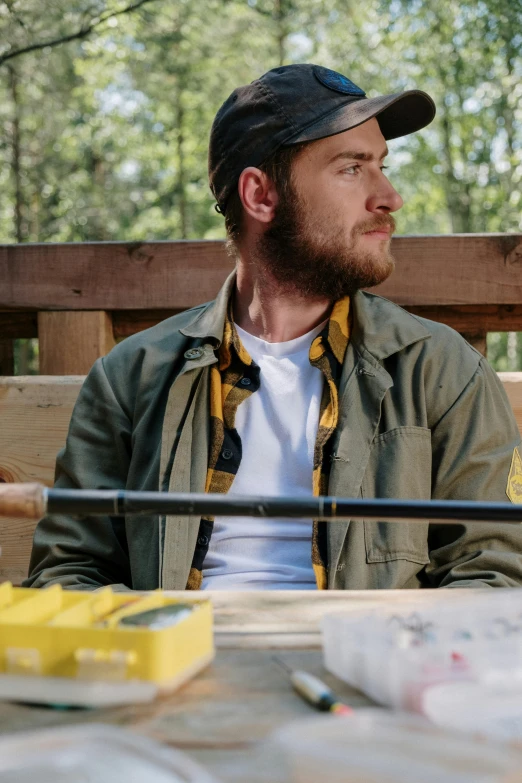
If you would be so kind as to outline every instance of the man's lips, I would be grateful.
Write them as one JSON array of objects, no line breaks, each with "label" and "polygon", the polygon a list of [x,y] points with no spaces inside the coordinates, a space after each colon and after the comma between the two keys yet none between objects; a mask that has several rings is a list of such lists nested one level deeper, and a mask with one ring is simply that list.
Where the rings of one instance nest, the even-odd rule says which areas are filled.
[{"label": "man's lips", "polygon": [[364,233],[365,236],[381,239],[389,239],[391,236],[391,228],[387,227],[380,227],[380,228],[365,232]]}]

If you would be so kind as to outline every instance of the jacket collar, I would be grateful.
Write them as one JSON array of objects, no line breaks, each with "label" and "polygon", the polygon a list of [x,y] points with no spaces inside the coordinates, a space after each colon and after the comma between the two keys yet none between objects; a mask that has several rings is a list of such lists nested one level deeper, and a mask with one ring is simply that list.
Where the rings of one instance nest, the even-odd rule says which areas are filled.
[{"label": "jacket collar", "polygon": [[353,329],[351,338],[355,347],[360,349],[361,353],[369,353],[375,360],[380,361],[400,351],[406,347],[421,340],[431,337],[430,333],[421,320],[387,299],[364,291],[359,291],[352,298]]},{"label": "jacket collar", "polygon": [[216,299],[200,308],[191,322],[179,331],[186,336],[205,339],[210,338],[216,342],[216,347],[220,347],[223,337],[224,327],[228,304],[231,295],[235,286],[236,270],[234,270],[227,278],[224,284],[217,295]]},{"label": "jacket collar", "polygon": [[[352,297],[353,329],[351,337],[354,345],[362,353],[368,353],[377,361],[384,359],[412,344],[430,337],[430,333],[421,320],[390,301],[374,294],[359,291]],[[179,331],[186,336],[203,339],[212,339],[218,348],[222,341],[228,303],[235,285],[236,274],[235,269],[228,277],[215,300],[199,308],[192,321]]]}]

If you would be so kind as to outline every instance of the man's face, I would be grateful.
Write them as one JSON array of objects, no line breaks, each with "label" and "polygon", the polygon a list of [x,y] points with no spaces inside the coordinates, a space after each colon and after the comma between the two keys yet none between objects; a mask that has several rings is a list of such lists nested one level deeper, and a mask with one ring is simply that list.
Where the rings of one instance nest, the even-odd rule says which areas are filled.
[{"label": "man's face", "polygon": [[390,240],[396,224],[391,214],[402,206],[402,199],[383,174],[383,161],[387,152],[386,143],[375,118],[356,128],[309,144],[298,155],[293,164],[291,188],[288,193],[281,194],[274,219],[258,242],[259,257],[267,270],[284,286],[298,294],[334,300],[363,288],[375,285],[386,279],[395,267],[390,251]]}]

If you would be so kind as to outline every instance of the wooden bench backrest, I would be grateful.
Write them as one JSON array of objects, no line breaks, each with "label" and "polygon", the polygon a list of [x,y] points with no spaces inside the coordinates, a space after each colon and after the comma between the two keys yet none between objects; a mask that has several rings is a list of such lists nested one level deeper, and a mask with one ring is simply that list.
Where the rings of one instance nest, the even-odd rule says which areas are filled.
[{"label": "wooden bench backrest", "polygon": [[[36,244],[0,245],[0,375],[13,375],[13,339],[38,337],[41,374],[64,375],[87,372],[95,359],[107,352],[117,340],[153,324],[172,314],[214,298],[234,264],[225,251],[223,241],[180,241],[176,242],[103,242],[68,244]],[[485,354],[487,331],[522,331],[522,233],[393,237],[392,250],[397,262],[394,274],[374,291],[418,314],[447,323],[466,337],[479,350]]]},{"label": "wooden bench backrest", "polygon": [[[83,380],[82,376],[57,377],[53,376],[0,378],[0,480],[8,482],[38,481],[52,487],[56,454],[64,444],[73,407]],[[33,520],[0,519],[0,581],[8,580],[18,584],[26,576],[35,524]],[[522,373],[499,373],[514,411],[519,428],[522,434]]]}]

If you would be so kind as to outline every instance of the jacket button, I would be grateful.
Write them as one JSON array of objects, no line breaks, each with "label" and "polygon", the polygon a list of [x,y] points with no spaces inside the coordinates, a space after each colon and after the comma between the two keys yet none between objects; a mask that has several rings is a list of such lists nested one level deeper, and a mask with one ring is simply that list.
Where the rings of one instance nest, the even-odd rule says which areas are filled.
[{"label": "jacket button", "polygon": [[184,353],[184,357],[191,360],[199,358],[203,355],[204,352],[202,348],[193,348],[188,350]]},{"label": "jacket button", "polygon": [[243,386],[250,386],[252,382],[251,383],[251,379],[247,377],[243,377],[240,381],[240,384]]},{"label": "jacket button", "polygon": [[207,546],[209,542],[209,538],[207,536],[203,535],[199,537],[198,536],[197,543],[198,545],[203,546]]},{"label": "jacket button", "polygon": [[233,451],[229,449],[224,449],[221,453],[222,458],[226,460],[228,460],[232,458],[233,456]]}]

